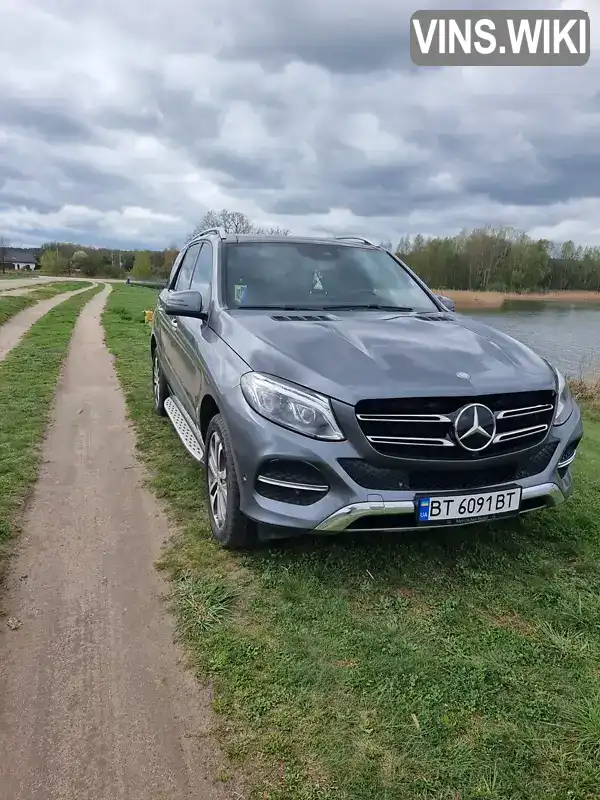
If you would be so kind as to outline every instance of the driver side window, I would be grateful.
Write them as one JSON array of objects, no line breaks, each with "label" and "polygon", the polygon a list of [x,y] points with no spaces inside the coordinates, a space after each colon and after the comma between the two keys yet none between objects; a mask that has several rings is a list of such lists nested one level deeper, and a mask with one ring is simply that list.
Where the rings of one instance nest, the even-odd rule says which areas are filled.
[{"label": "driver side window", "polygon": [[182,262],[174,289],[177,291],[188,290],[190,286],[196,258],[200,249],[201,244],[195,244],[190,247],[185,254]]},{"label": "driver side window", "polygon": [[196,290],[201,291],[212,283],[212,268],[213,260],[212,247],[210,243],[204,242],[196,261],[193,276],[190,284],[190,288]]}]

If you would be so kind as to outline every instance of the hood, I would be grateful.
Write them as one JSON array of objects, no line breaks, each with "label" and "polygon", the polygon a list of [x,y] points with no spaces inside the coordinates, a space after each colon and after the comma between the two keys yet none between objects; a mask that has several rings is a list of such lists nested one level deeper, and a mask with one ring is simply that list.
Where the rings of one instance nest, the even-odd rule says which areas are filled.
[{"label": "hood", "polygon": [[[554,373],[543,359],[518,341],[482,323],[453,313],[428,315],[379,313],[371,311],[333,314],[322,313],[328,320],[302,321],[299,313],[274,312],[269,314],[247,310],[223,313],[221,335],[252,369],[280,377],[351,404],[365,398],[414,396],[465,395],[554,388]],[[457,373],[466,373],[469,377],[459,377]]]}]

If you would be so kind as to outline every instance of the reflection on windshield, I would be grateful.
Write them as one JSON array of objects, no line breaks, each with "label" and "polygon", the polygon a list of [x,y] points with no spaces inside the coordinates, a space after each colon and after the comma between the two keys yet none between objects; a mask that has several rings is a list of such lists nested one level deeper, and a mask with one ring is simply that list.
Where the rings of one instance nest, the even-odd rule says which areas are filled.
[{"label": "reflection on windshield", "polygon": [[333,244],[290,242],[251,242],[247,243],[227,243],[225,251],[226,296],[228,305],[233,308],[321,309],[325,308],[372,309],[427,312],[436,310],[435,304],[401,266],[385,251],[362,247]]}]

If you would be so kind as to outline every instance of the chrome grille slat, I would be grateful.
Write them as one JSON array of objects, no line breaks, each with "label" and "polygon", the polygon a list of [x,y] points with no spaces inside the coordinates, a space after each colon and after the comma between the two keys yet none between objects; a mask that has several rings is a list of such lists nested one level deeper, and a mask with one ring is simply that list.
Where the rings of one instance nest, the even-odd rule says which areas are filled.
[{"label": "chrome grille slat", "polygon": [[507,441],[546,432],[549,426],[546,424],[534,426],[498,434],[494,437],[493,443]]},{"label": "chrome grille slat", "polygon": [[452,421],[449,416],[438,414],[402,415],[362,415],[358,414],[357,418],[362,421],[385,422],[444,422],[448,423]]},{"label": "chrome grille slat", "polygon": [[553,404],[547,404],[545,405],[532,406],[528,407],[506,410],[496,413],[496,420],[518,417],[538,413],[542,413],[555,410]]},{"label": "chrome grille slat", "polygon": [[454,447],[455,443],[448,439],[440,438],[401,437],[389,437],[367,436],[368,441],[375,443],[388,444],[401,443],[419,446],[437,446]]}]

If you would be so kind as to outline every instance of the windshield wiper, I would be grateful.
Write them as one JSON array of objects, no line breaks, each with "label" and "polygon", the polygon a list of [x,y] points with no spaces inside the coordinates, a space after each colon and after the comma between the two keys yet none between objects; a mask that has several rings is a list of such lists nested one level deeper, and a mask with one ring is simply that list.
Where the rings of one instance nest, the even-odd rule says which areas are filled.
[{"label": "windshield wiper", "polygon": [[407,312],[414,312],[414,308],[408,307],[403,307],[391,305],[373,304],[341,304],[337,305],[329,305],[323,306],[323,310],[342,310],[347,309],[347,310],[370,309],[388,311]]}]

